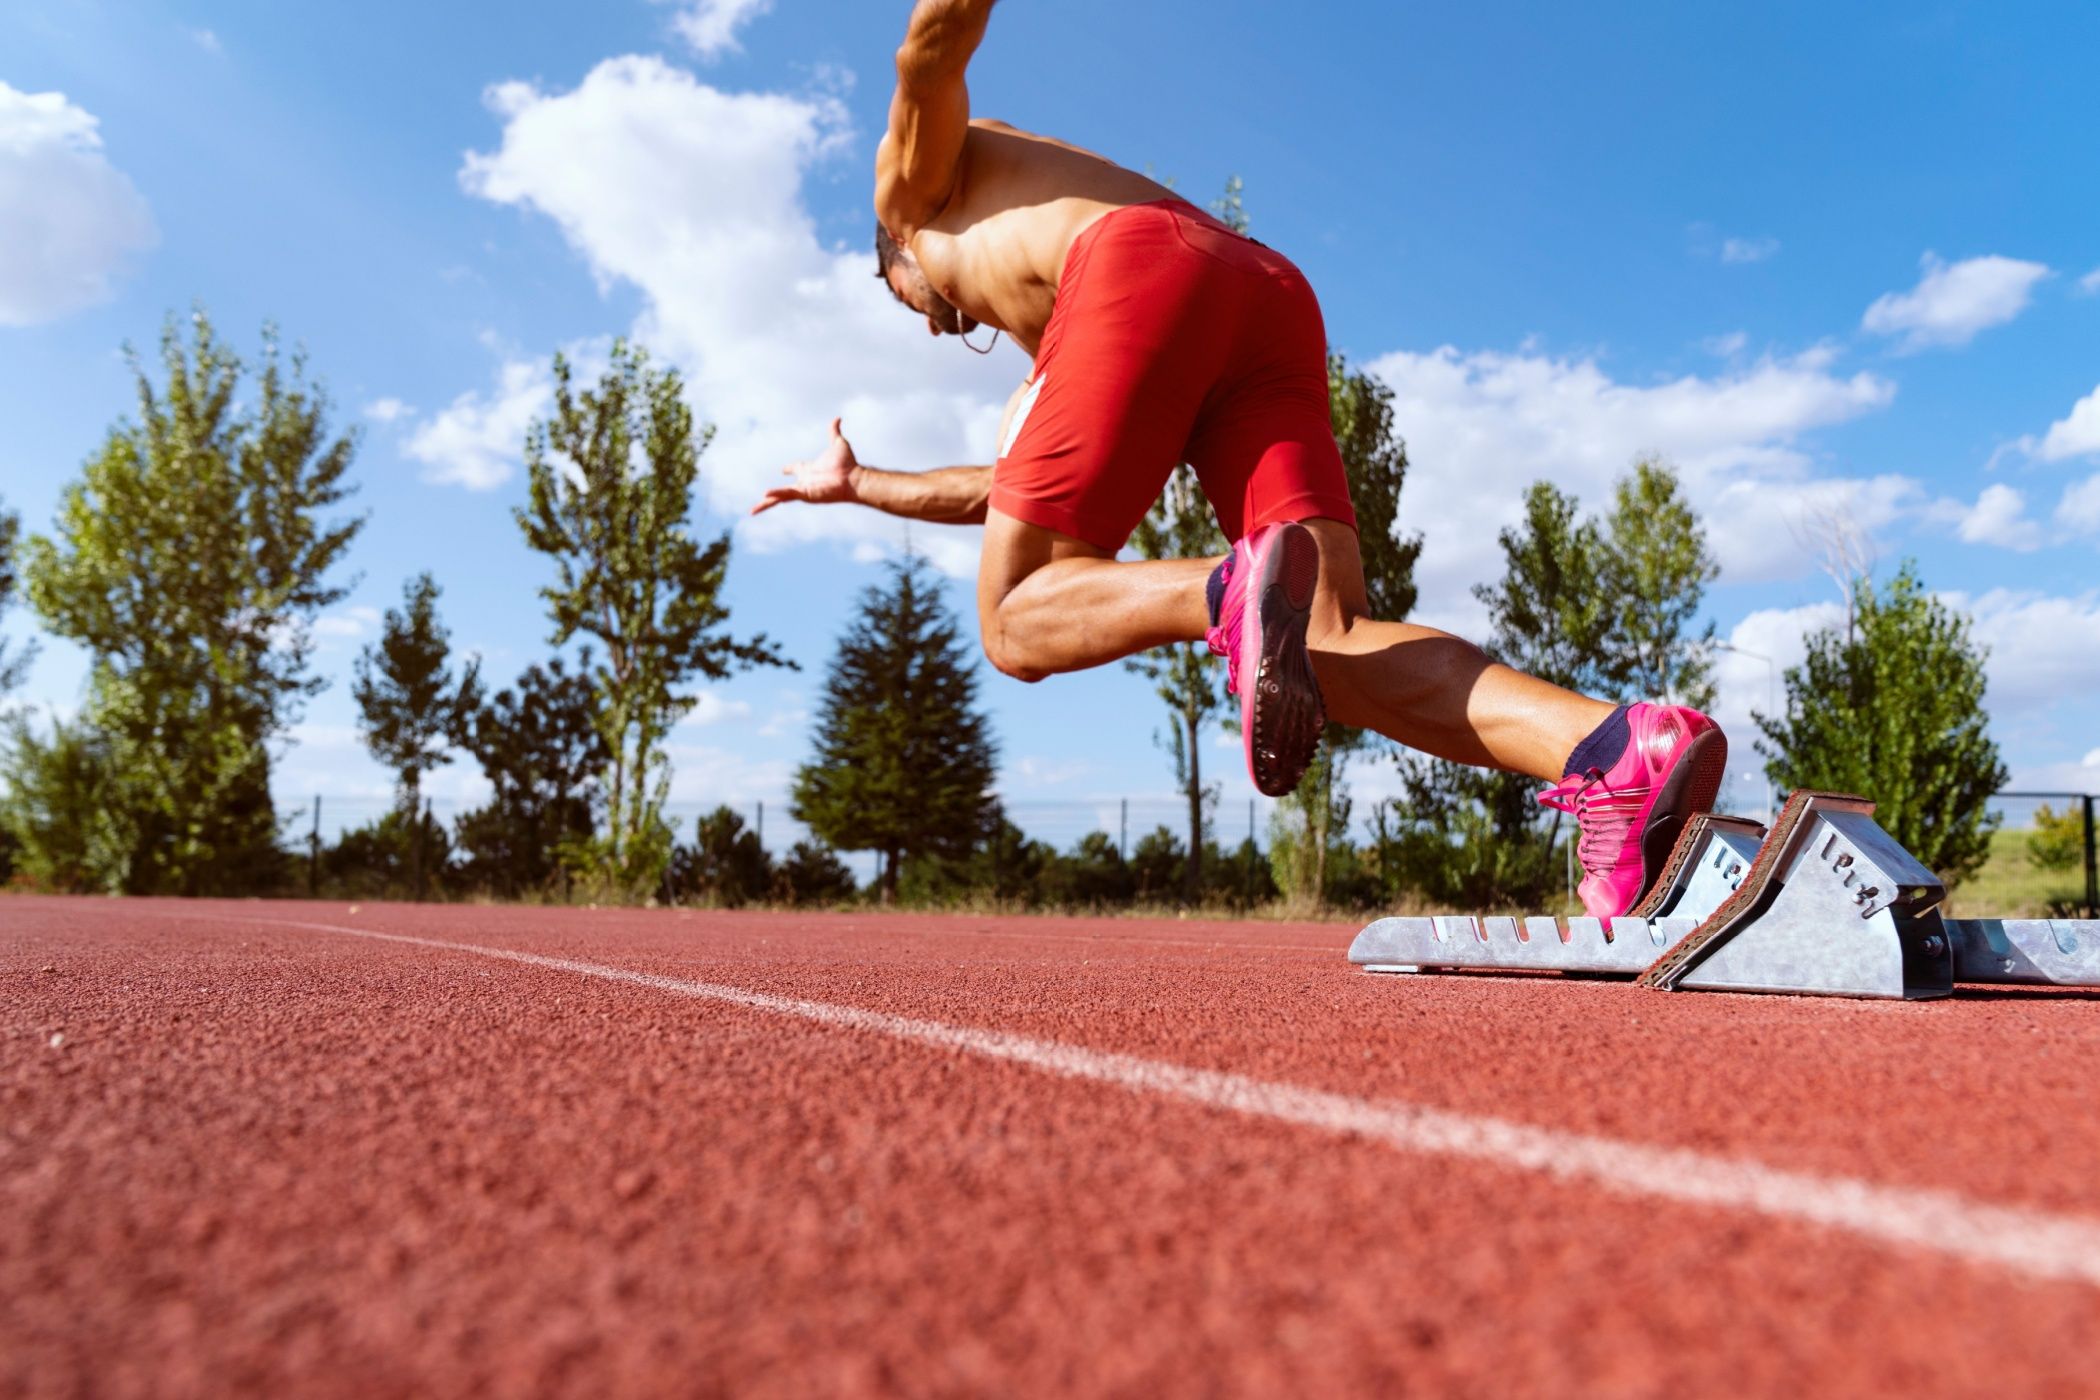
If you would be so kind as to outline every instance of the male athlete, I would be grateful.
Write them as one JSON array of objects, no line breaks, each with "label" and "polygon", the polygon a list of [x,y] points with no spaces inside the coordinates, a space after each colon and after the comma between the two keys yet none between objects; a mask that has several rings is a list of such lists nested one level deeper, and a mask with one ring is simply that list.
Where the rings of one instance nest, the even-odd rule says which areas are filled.
[{"label": "male athlete", "polygon": [[[1034,358],[1032,372],[1007,407],[996,464],[902,474],[859,464],[835,419],[825,453],[784,469],[794,484],[768,491],[753,513],[788,501],[857,502],[913,520],[985,525],[978,600],[984,651],[999,670],[1027,682],[1202,638],[1227,659],[1254,784],[1270,796],[1291,791],[1314,755],[1325,720],[1369,729],[1441,758],[1517,771],[1554,784],[1539,800],[1578,816],[1585,908],[1601,918],[1625,913],[1654,881],[1687,817],[1711,809],[1726,762],[1726,739],[1709,718],[1687,707],[1593,701],[1495,663],[1471,643],[1430,628],[1369,618],[1346,475],[1330,425],[1323,318],[1310,286],[1290,261],[1211,218],[1156,183],[1075,146],[970,115],[965,71],[986,30],[994,0],[918,0],[896,60],[898,81],[875,167],[878,273],[934,335],[1003,330]],[[1118,561],[1118,552],[1181,461],[1193,467],[1233,551],[1225,560]]]}]

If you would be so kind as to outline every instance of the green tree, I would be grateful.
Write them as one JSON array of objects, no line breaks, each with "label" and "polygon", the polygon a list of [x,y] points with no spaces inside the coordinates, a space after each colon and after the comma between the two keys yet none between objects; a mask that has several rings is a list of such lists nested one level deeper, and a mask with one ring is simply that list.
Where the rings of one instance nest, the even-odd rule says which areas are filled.
[{"label": "green tree", "polygon": [[486,805],[460,817],[458,842],[466,857],[464,878],[508,896],[527,890],[544,890],[587,854],[594,826],[594,809],[601,793],[598,781],[611,757],[597,726],[597,704],[590,648],[585,647],[572,673],[559,656],[525,669],[512,688],[503,689],[476,709],[461,741],[479,763],[494,792]]},{"label": "green tree", "polygon": [[115,891],[108,874],[121,869],[129,853],[129,833],[115,814],[117,809],[111,790],[115,777],[106,737],[84,724],[55,720],[49,740],[38,739],[24,716],[8,720],[8,740],[4,759],[6,784],[0,791],[0,829],[8,839],[12,871],[36,887],[60,892]]},{"label": "green tree", "polygon": [[747,829],[741,815],[725,804],[698,819],[693,843],[676,849],[669,872],[669,884],[674,898],[734,908],[767,895],[775,877],[774,865],[755,832]]},{"label": "green tree", "polygon": [[[1388,873],[1433,900],[1471,909],[1537,905],[1559,882],[1561,817],[1535,802],[1537,784],[1526,776],[1401,753],[1403,795],[1377,817],[1381,851],[1391,855]],[[1603,535],[1596,522],[1580,519],[1577,499],[1541,480],[1528,489],[1522,523],[1498,534],[1505,566],[1500,582],[1473,588],[1488,610],[1493,630],[1484,649],[1495,659],[1570,689],[1596,693],[1609,684],[1608,643],[1614,620],[1600,581]]]},{"label": "green tree", "polygon": [[839,903],[852,898],[857,888],[851,872],[831,848],[817,842],[803,840],[795,843],[786,859],[776,863],[774,880],[774,896],[787,904],[820,906]]},{"label": "green tree", "polygon": [[[1148,679],[1171,716],[1170,727],[1156,740],[1170,754],[1177,784],[1187,802],[1188,835],[1183,857],[1182,894],[1191,904],[1201,898],[1202,853],[1209,810],[1215,804],[1218,788],[1203,781],[1201,758],[1203,733],[1228,703],[1222,687],[1223,661],[1203,642],[1164,646],[1126,660],[1126,667]],[[1161,495],[1132,536],[1131,546],[1142,559],[1204,558],[1224,554],[1229,547],[1192,469],[1177,465]]]},{"label": "green tree", "polygon": [[800,767],[794,781],[791,811],[823,841],[840,849],[872,850],[881,853],[880,887],[885,903],[896,897],[901,863],[910,857],[965,858],[996,825],[997,808],[991,793],[996,753],[986,718],[976,707],[976,672],[955,620],[922,558],[909,556],[891,567],[889,583],[863,592],[859,616],[843,635],[826,680],[811,762]]},{"label": "green tree", "polygon": [[[1358,519],[1358,543],[1369,615],[1384,621],[1404,621],[1418,601],[1414,572],[1422,547],[1422,536],[1399,530],[1400,501],[1409,464],[1405,444],[1397,429],[1391,389],[1366,371],[1354,369],[1338,351],[1328,359],[1330,417]],[[1330,892],[1330,855],[1347,848],[1346,831],[1352,805],[1343,780],[1349,761],[1368,746],[1372,737],[1362,730],[1330,723],[1320,749],[1295,791],[1281,800],[1271,826],[1271,860],[1277,882],[1287,896],[1322,907]]]},{"label": "green tree", "polygon": [[31,604],[48,629],[83,646],[92,658],[83,722],[100,737],[110,765],[109,820],[116,835],[101,847],[93,885],[136,892],[227,893],[252,889],[280,862],[268,785],[268,742],[296,720],[301,703],[326,683],[307,674],[312,617],[344,593],[326,580],[363,521],[322,519],[345,495],[354,439],[327,435],[327,395],[306,380],[303,354],[280,355],[274,333],[266,330],[259,372],[243,387],[242,364],[198,311],[186,342],[172,317],[161,341],[165,387],[156,388],[134,356],[138,417],[118,423],[62,498],[54,533],[27,541],[23,571]]},{"label": "green tree", "polygon": [[463,743],[482,700],[478,659],[470,658],[456,681],[449,665],[451,635],[437,615],[436,603],[441,591],[427,571],[405,584],[403,610],[387,609],[379,645],[364,647],[356,661],[352,693],[360,714],[360,730],[373,757],[396,773],[403,809],[419,811],[422,775],[452,761],[451,746]]},{"label": "green tree", "polygon": [[1616,617],[1601,574],[1607,544],[1597,522],[1580,518],[1578,499],[1541,480],[1526,490],[1522,524],[1498,532],[1506,568],[1500,583],[1475,585],[1472,592],[1487,608],[1493,639],[1486,649],[1495,659],[1552,684],[1587,694],[1608,694],[1614,691],[1610,644]]},{"label": "green tree", "polygon": [[[18,584],[15,568],[15,559],[19,529],[19,517],[14,513],[0,508],[0,617],[4,615],[14,598]],[[34,644],[24,647],[10,659],[10,640],[0,636],[0,697],[4,695],[21,683],[34,656]]]},{"label": "green tree", "polygon": [[[1181,841],[1171,829],[1162,824],[1140,838],[1132,848],[1128,862],[1133,898],[1140,900],[1158,900],[1180,894],[1186,897],[1186,889],[1180,887],[1184,873],[1190,864]],[[1199,871],[1203,868],[1200,861],[1195,864]]]},{"label": "green tree", "polygon": [[453,844],[440,823],[427,813],[398,805],[373,822],[343,832],[321,855],[321,866],[330,894],[342,898],[424,897],[431,883],[443,889],[454,882]]},{"label": "green tree", "polygon": [[1877,802],[1877,822],[1950,886],[1982,865],[1999,818],[1988,810],[1990,797],[2008,780],[1984,710],[1986,650],[1972,641],[1970,620],[1925,590],[1913,563],[1908,562],[1884,588],[1863,577],[1854,582],[1849,630],[1825,629],[1809,637],[1805,662],[1785,671],[1785,715],[1757,715],[1767,774],[1784,790],[1803,788],[1864,794]]},{"label": "green tree", "polygon": [[564,646],[578,631],[597,637],[606,652],[597,673],[599,731],[611,756],[605,795],[605,825],[594,863],[601,882],[630,896],[655,888],[671,855],[673,831],[663,815],[670,773],[662,745],[670,728],[697,700],[686,688],[695,677],[714,679],[757,665],[791,665],[763,635],[742,642],[727,635],[728,611],[721,601],[731,547],[727,532],[703,546],[687,530],[691,495],[711,426],[697,432],[676,371],[651,369],[645,350],[618,341],[596,389],[576,390],[568,361],[558,354],[554,361],[555,413],[528,434],[529,505],[515,514],[529,544],[556,562],[557,582],[541,590],[554,623],[553,646]]},{"label": "green tree", "polygon": [[2084,856],[2084,819],[2081,811],[2068,809],[2059,815],[2050,804],[2039,805],[2034,815],[2034,829],[2028,838],[2028,858],[2037,868],[2053,872],[2067,871],[2082,864]]},{"label": "green tree", "polygon": [[1598,580],[1611,621],[1606,669],[1617,693],[1628,699],[1658,699],[1706,710],[1714,703],[1712,658],[1715,627],[1710,621],[1701,632],[1691,630],[1707,586],[1721,573],[1706,545],[1705,530],[1682,494],[1675,470],[1656,457],[1642,457],[1616,485],[1613,506],[1605,524],[1606,541]]},{"label": "green tree", "polygon": [[1117,849],[1115,838],[1100,830],[1082,836],[1070,852],[1048,861],[1040,877],[1043,903],[1057,908],[1099,910],[1128,904],[1133,892],[1132,872]]}]

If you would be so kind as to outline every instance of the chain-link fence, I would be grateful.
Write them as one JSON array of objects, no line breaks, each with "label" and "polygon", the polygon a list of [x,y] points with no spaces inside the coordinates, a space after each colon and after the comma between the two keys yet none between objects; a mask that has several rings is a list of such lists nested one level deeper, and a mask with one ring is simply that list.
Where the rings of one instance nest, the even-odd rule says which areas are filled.
[{"label": "chain-link fence", "polygon": [[[2096,794],[2018,790],[1996,793],[1991,808],[1999,819],[1988,862],[1959,894],[1964,909],[1986,912],[2041,907],[2076,911],[2100,919],[2100,849],[2096,849]],[[1094,832],[1107,835],[1125,858],[1146,835],[1163,826],[1178,843],[1186,839],[1188,812],[1183,798],[1155,796],[1072,799],[1014,799],[1002,803],[1006,815],[1028,838],[1067,853]],[[288,843],[302,856],[334,843],[342,833],[375,823],[395,808],[391,797],[320,795],[296,810],[286,811]],[[727,804],[771,856],[783,857],[811,834],[777,800],[728,803],[684,799],[666,806],[681,844],[690,842],[701,818]],[[1214,805],[1208,816],[1207,837],[1229,855],[1249,840],[1266,852],[1271,801],[1264,799]],[[432,819],[448,832],[475,802],[439,797],[427,803]],[[875,874],[875,856],[865,852],[843,852],[842,859],[863,884]]]}]

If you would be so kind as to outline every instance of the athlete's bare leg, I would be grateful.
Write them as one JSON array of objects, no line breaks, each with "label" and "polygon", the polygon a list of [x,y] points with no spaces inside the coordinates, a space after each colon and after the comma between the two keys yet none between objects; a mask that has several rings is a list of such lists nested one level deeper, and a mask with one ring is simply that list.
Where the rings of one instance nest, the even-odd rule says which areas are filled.
[{"label": "athlete's bare leg", "polygon": [[[1307,640],[1330,720],[1373,730],[1414,749],[1470,765],[1498,767],[1557,782],[1571,751],[1609,716],[1615,708],[1496,664],[1472,643],[1435,629],[1368,617],[1355,531],[1336,520],[1305,521],[1321,546],[1321,574]],[[991,510],[987,514],[978,606],[987,655],[1001,670],[1026,680],[1093,667],[1157,646],[1202,639],[1209,624],[1203,586],[1217,560],[1119,562],[1098,547]]]}]

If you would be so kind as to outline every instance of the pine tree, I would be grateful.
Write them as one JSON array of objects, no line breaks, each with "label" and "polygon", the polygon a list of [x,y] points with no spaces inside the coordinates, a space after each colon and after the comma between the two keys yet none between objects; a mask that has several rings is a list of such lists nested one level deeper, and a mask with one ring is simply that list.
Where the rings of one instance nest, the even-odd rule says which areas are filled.
[{"label": "pine tree", "polygon": [[697,431],[677,372],[652,370],[645,350],[616,341],[608,368],[595,390],[576,391],[567,359],[554,357],[554,414],[531,429],[525,448],[531,497],[516,516],[530,546],[556,561],[557,583],[541,590],[555,624],[551,642],[559,648],[580,631],[596,637],[605,649],[597,674],[599,731],[611,756],[605,794],[605,828],[596,864],[602,882],[630,896],[655,888],[671,856],[673,832],[662,814],[670,778],[663,743],[672,725],[696,702],[686,688],[695,677],[718,679],[753,665],[791,665],[762,634],[742,642],[727,635],[728,610],[721,602],[731,545],[727,532],[703,546],[687,529],[692,491],[712,427]]},{"label": "pine tree", "polygon": [[1846,632],[1828,628],[1810,636],[1806,660],[1785,672],[1786,714],[1757,717],[1768,776],[1783,789],[1803,788],[1864,794],[1877,802],[1876,820],[1950,886],[1974,872],[1988,856],[1990,834],[2001,818],[1989,811],[1989,799],[2008,780],[1984,710],[1986,651],[1971,641],[1969,620],[1928,592],[1908,561],[1884,589],[1862,576],[1847,590],[1853,602]]},{"label": "pine tree", "polygon": [[992,793],[996,752],[985,716],[976,708],[976,672],[955,620],[923,560],[909,555],[890,569],[889,583],[863,592],[859,617],[843,636],[825,683],[812,761],[799,769],[793,787],[791,812],[826,843],[843,850],[871,850],[881,853],[880,884],[885,902],[895,897],[901,863],[912,857],[963,858],[993,827],[997,809]]},{"label": "pine tree", "polygon": [[396,773],[402,808],[411,813],[420,810],[421,779],[427,772],[451,762],[450,747],[463,742],[482,697],[478,659],[470,657],[456,683],[448,663],[450,633],[437,616],[436,603],[441,591],[427,571],[405,584],[403,610],[387,609],[379,645],[364,647],[355,663],[352,693],[360,714],[360,728],[373,758]]}]

